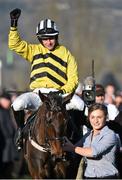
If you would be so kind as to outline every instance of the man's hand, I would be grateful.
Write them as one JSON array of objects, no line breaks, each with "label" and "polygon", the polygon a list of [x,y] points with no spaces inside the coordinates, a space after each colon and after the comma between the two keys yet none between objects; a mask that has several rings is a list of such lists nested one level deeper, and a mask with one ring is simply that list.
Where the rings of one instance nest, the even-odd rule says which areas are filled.
[{"label": "man's hand", "polygon": [[74,152],[75,150],[75,145],[74,145],[69,141],[67,137],[64,137],[64,141],[65,141],[63,145],[63,150],[65,151]]},{"label": "man's hand", "polygon": [[21,10],[17,8],[13,10],[10,12],[11,23],[11,27],[17,27],[17,23],[19,18],[21,14]]}]

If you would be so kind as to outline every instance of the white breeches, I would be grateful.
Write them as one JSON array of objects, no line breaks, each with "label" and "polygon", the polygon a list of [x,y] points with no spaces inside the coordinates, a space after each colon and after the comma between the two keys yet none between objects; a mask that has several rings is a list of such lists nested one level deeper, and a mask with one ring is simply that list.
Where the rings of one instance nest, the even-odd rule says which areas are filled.
[{"label": "white breeches", "polygon": [[14,110],[17,111],[21,110],[26,109],[34,111],[38,109],[38,107],[42,105],[42,102],[38,94],[37,94],[33,92],[27,92],[29,93],[25,93],[21,95],[16,98],[12,105]]},{"label": "white breeches", "polygon": [[[25,93],[21,95],[16,98],[12,105],[14,110],[17,111],[25,109],[34,111],[38,109],[43,103],[40,98],[38,94],[34,92],[29,92]],[[70,103],[67,104],[66,107],[67,110],[76,109],[82,111],[84,108],[84,103],[82,99],[78,96],[74,94],[71,100],[70,99]],[[43,93],[46,93],[44,92],[40,91]]]}]

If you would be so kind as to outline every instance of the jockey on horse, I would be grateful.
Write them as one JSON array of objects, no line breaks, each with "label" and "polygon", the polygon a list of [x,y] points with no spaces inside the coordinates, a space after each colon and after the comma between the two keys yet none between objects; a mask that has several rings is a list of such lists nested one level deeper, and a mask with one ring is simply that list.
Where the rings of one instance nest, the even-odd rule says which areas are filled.
[{"label": "jockey on horse", "polygon": [[[78,75],[77,64],[75,59],[70,52],[66,47],[59,44],[58,38],[59,32],[54,21],[47,19],[40,21],[36,29],[36,35],[39,41],[39,44],[30,44],[25,41],[21,39],[17,29],[18,20],[21,14],[21,9],[15,9],[10,12],[11,26],[9,34],[9,41],[8,39],[9,48],[14,51],[25,59],[31,63],[30,89],[33,91],[31,92],[24,93],[16,98],[12,105],[13,110],[18,127],[17,135],[16,140],[16,144],[19,150],[22,146],[22,138],[21,133],[24,126],[24,111],[25,109],[29,110],[36,111],[42,102],[38,94],[39,89],[43,93],[53,91],[57,91],[58,94],[62,94],[75,92],[78,84]],[[75,95],[74,98],[78,102],[74,104],[79,107],[83,105],[81,98]]]}]

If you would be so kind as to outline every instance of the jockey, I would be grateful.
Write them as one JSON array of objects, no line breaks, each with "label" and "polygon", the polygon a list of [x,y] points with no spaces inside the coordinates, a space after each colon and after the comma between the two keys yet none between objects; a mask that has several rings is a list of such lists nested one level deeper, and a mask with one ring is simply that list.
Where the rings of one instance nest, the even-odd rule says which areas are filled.
[{"label": "jockey", "polygon": [[[77,64],[75,59],[72,55],[67,48],[59,44],[58,38],[59,32],[56,25],[54,21],[47,19],[40,21],[36,29],[36,35],[39,41],[39,44],[30,44],[25,41],[21,39],[17,29],[18,20],[21,14],[21,9],[15,9],[10,12],[11,24],[8,41],[9,48],[14,51],[25,59],[31,63],[30,87],[30,89],[33,91],[31,92],[24,93],[16,98],[12,105],[15,117],[18,127],[18,134],[16,139],[16,143],[19,150],[21,147],[21,143],[20,139],[21,135],[21,131],[24,125],[24,120],[23,113],[24,109],[36,111],[42,103],[38,94],[38,92],[40,89],[42,93],[48,93],[51,91],[58,91],[59,94],[71,93],[74,92],[77,87],[78,83],[78,75]],[[80,99],[78,96],[76,99]],[[79,103],[74,103],[77,104]]]}]

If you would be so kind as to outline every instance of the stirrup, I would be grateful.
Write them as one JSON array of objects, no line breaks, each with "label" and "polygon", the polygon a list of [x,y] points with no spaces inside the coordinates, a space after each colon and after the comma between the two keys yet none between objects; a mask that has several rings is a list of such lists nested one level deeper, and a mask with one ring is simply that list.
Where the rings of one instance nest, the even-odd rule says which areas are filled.
[{"label": "stirrup", "polygon": [[16,144],[15,144],[18,151],[21,151],[19,150],[23,149],[23,141],[22,136]]},{"label": "stirrup", "polygon": [[20,143],[16,145],[18,151],[21,151],[23,148],[23,143]]},{"label": "stirrup", "polygon": [[18,144],[19,140],[20,141],[22,134],[21,130],[22,132],[21,128],[18,128],[15,134],[14,140],[15,144]]},{"label": "stirrup", "polygon": [[22,149],[23,145],[22,131],[21,128],[19,128],[16,133],[15,136],[14,141],[18,151]]}]

